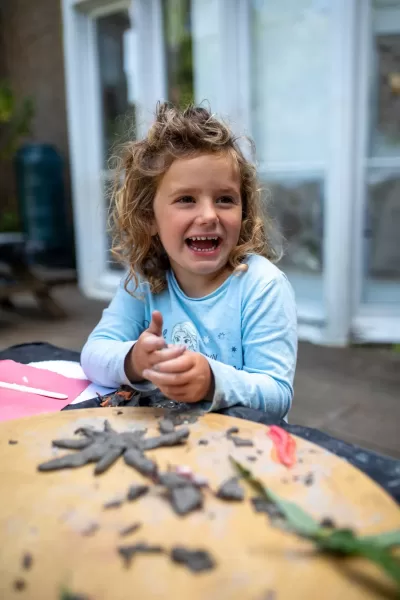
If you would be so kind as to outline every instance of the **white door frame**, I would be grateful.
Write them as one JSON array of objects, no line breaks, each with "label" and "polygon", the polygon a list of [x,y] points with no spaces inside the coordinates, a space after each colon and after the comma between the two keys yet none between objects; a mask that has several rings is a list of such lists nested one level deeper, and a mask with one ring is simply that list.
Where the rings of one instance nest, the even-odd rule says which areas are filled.
[{"label": "white door frame", "polygon": [[105,204],[102,173],[104,173],[102,150],[103,146],[99,73],[96,43],[96,18],[124,9],[129,10],[133,22],[137,27],[135,55],[138,59],[136,63],[141,84],[137,92],[139,135],[145,131],[151,119],[150,107],[154,110],[157,101],[165,97],[164,58],[162,39],[162,26],[159,0],[98,0],[62,0],[68,125],[71,167],[78,278],[80,289],[90,298],[109,299],[115,290],[121,277],[120,273],[111,271],[108,267],[108,252],[106,234],[107,213]]}]

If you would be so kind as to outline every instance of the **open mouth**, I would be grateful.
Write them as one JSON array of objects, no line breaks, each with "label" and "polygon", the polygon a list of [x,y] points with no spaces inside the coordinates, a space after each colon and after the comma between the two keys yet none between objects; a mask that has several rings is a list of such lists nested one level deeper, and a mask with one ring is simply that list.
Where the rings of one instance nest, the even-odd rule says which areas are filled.
[{"label": "open mouth", "polygon": [[190,237],[185,239],[185,243],[189,246],[188,247],[194,251],[207,253],[216,250],[222,241],[220,237],[216,236],[203,236],[199,237]]}]

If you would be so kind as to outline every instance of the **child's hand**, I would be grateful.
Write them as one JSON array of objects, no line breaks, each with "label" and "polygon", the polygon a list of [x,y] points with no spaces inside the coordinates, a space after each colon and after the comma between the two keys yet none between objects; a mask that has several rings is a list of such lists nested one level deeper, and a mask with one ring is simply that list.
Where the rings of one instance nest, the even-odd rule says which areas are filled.
[{"label": "child's hand", "polygon": [[202,354],[186,350],[181,356],[158,363],[151,369],[145,369],[143,376],[157,386],[164,395],[173,400],[190,403],[203,400],[209,393],[214,384],[212,372],[209,364],[207,360]]},{"label": "child's hand", "polygon": [[152,314],[152,319],[148,328],[142,333],[133,347],[127,355],[125,359],[125,372],[129,380],[133,382],[144,379],[143,370],[150,369],[157,364],[162,364],[163,361],[169,361],[180,357],[185,351],[185,346],[168,346],[162,336],[163,320],[161,313],[155,310]]}]

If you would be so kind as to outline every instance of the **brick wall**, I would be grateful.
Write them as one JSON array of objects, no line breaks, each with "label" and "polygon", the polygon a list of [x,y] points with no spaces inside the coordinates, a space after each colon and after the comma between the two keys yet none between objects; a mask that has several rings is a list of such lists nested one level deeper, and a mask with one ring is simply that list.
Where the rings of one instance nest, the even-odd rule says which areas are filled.
[{"label": "brick wall", "polygon": [[[35,113],[32,137],[32,141],[50,143],[55,145],[63,157],[66,165],[65,178],[70,217],[71,211],[69,197],[69,169],[65,95],[64,69],[62,39],[62,24],[60,0],[0,0],[0,77],[6,77],[11,83],[18,96],[32,96],[35,103]],[[0,206],[12,202],[15,195],[12,172],[8,165],[0,168]]]}]

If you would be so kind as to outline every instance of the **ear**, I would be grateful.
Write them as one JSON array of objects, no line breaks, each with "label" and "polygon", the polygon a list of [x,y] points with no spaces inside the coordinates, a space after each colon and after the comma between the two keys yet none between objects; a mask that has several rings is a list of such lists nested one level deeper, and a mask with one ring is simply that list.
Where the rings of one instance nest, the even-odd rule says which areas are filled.
[{"label": "ear", "polygon": [[150,233],[153,238],[158,232],[158,228],[155,219],[153,219],[150,225]]}]

